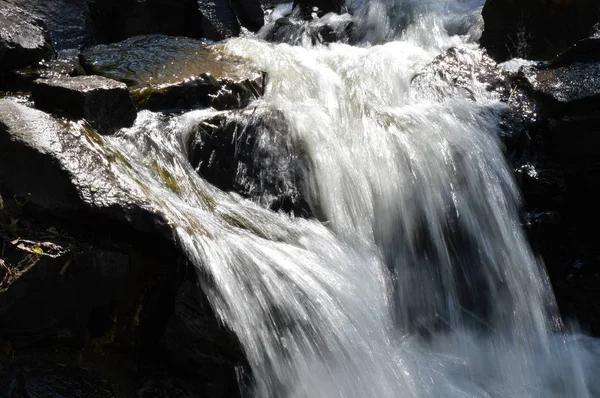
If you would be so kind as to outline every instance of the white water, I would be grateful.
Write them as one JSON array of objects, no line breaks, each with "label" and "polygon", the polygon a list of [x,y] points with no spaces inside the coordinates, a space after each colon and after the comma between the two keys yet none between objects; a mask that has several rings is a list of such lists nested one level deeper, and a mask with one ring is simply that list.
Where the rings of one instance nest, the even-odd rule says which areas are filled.
[{"label": "white water", "polygon": [[[320,221],[296,219],[260,208],[255,203],[221,192],[196,175],[187,161],[186,138],[210,111],[197,111],[169,120],[144,112],[135,126],[113,142],[136,166],[135,182],[171,221],[186,252],[206,277],[202,287],[220,317],[239,337],[252,369],[254,384],[243,388],[250,397],[599,397],[600,346],[594,340],[564,333],[544,271],[527,245],[517,217],[518,193],[502,154],[497,132],[499,104],[473,81],[476,103],[435,91],[435,81],[428,88],[411,86],[411,79],[438,54],[451,46],[462,45],[468,54],[464,62],[476,62],[481,55],[476,44],[480,1],[351,3],[365,42],[360,46],[336,45],[308,47],[269,44],[252,38],[231,40],[224,50],[248,58],[269,75],[266,95],[253,105],[266,112],[279,110],[290,127],[286,142],[306,166],[302,187]],[[156,164],[176,178],[177,193],[166,188]],[[392,18],[399,11],[410,11],[410,18]]]}]

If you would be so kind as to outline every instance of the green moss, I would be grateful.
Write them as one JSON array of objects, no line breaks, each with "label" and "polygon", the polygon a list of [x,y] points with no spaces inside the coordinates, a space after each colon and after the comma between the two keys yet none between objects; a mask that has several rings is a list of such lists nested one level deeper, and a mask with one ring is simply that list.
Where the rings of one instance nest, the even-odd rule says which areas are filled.
[{"label": "green moss", "polygon": [[113,150],[112,149],[107,152],[109,152],[108,157],[109,160],[114,161],[115,159],[128,168],[132,169],[131,165],[119,151]]},{"label": "green moss", "polygon": [[180,193],[181,190],[175,179],[169,172],[159,165],[157,161],[153,161],[152,166],[161,178],[167,187],[176,193]]}]

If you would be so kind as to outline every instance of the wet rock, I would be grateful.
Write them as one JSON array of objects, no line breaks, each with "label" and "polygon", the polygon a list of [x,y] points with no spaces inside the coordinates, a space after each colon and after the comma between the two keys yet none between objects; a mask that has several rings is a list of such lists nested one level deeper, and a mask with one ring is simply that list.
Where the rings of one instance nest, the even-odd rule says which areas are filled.
[{"label": "wet rock", "polygon": [[0,102],[0,188],[28,200],[24,205],[69,219],[81,220],[97,217],[99,222],[109,221],[118,225],[125,224],[137,231],[153,233],[172,239],[172,231],[166,224],[163,217],[148,204],[138,184],[128,179],[122,168],[131,167],[121,155],[105,145],[103,139],[94,131],[76,124],[59,121],[45,113],[2,98]]},{"label": "wet rock", "polygon": [[411,84],[423,91],[428,95],[432,94],[441,99],[446,97],[459,95],[467,99],[476,100],[475,95],[469,87],[473,86],[473,81],[482,83],[487,91],[497,90],[503,94],[509,85],[507,75],[497,67],[495,62],[483,52],[456,48],[451,48],[444,53],[438,56],[412,79]]},{"label": "wet rock", "polygon": [[52,59],[55,55],[49,34],[42,22],[31,14],[18,7],[4,1],[0,1],[0,71],[4,71],[29,66],[35,64],[43,59]]},{"label": "wet rock", "polygon": [[549,62],[549,66],[557,68],[555,67],[567,66],[572,63],[579,62],[587,63],[594,62],[600,62],[600,30],[597,33],[588,38],[579,41]]},{"label": "wet rock", "polygon": [[115,398],[116,395],[107,381],[99,377],[91,375],[85,369],[63,366],[35,361],[2,361],[0,365],[0,386],[6,398],[15,398],[28,397],[32,398],[55,397],[74,397],[107,398]]},{"label": "wet rock", "polygon": [[500,112],[501,139],[505,147],[505,153],[511,158],[520,158],[527,148],[530,137],[529,131],[537,121],[539,110],[537,105],[529,93],[524,84],[519,82],[520,76],[500,68],[484,51],[459,48],[451,48],[439,55],[428,65],[418,72],[412,80],[411,85],[418,88],[415,92],[425,97],[426,100],[432,98],[439,102],[449,97],[461,98],[471,101],[478,101],[488,99],[490,91],[498,99],[508,106]]},{"label": "wet rock", "polygon": [[480,42],[495,60],[505,60],[516,57],[539,60],[549,60],[566,49],[576,41],[589,35],[592,29],[600,20],[600,3],[594,0],[553,1],[539,0],[526,0],[517,2],[501,0],[488,0],[483,9],[483,16],[485,23],[485,28]]},{"label": "wet rock", "polygon": [[0,72],[0,90],[11,91],[30,91],[34,81],[37,79],[47,79],[51,78],[73,76],[78,74],[77,56],[73,57],[60,56],[59,58],[48,61],[43,61],[33,66],[14,70],[6,72]]},{"label": "wet rock", "polygon": [[591,106],[598,106],[600,102],[600,63],[588,63],[578,62],[562,67],[535,67],[525,68],[522,72],[537,96],[550,108],[549,112],[584,112]]},{"label": "wet rock", "polygon": [[100,134],[110,134],[123,127],[131,127],[137,116],[137,111],[130,96],[126,84],[100,76],[78,76],[76,77],[63,77],[47,79],[39,79],[34,82],[32,90],[32,95],[36,105],[39,109],[67,116],[76,119],[86,119]]},{"label": "wet rock", "polygon": [[217,41],[232,37],[238,36],[240,32],[240,25],[237,19],[234,11],[231,7],[229,1],[225,0],[213,0],[213,1],[199,0],[197,6],[202,16],[201,25],[203,37]]},{"label": "wet rock", "polygon": [[349,42],[353,24],[351,16],[347,14],[340,16],[334,15],[313,21],[305,21],[287,18],[279,18],[259,33],[260,37],[268,41],[300,45],[308,40],[312,44],[338,42]]},{"label": "wet rock", "polygon": [[315,17],[319,18],[324,15],[331,12],[338,13],[338,14],[342,12],[342,7],[344,4],[344,0],[294,0],[294,7],[299,7],[301,13],[305,18],[310,19]]},{"label": "wet rock", "polygon": [[[195,396],[202,395],[218,397],[229,397],[239,395],[236,372],[232,364],[247,366],[238,340],[233,334],[218,324],[213,322],[214,316],[206,298],[197,284],[191,281],[186,281],[181,287],[176,297],[174,311],[165,330],[164,341],[164,347],[168,360],[174,367],[179,379],[194,381],[186,383],[187,389],[193,391]],[[198,385],[202,386],[203,391],[196,391]]]},{"label": "wet rock", "polygon": [[207,47],[200,41],[186,38],[157,35],[150,35],[131,38],[119,43],[96,46],[83,51],[80,58],[83,66],[88,73],[101,75],[127,83],[138,107],[154,110],[190,108],[201,106],[212,106],[219,109],[243,107],[256,97],[262,95],[264,83],[263,74],[251,68],[239,59],[228,59],[220,55],[216,49]]},{"label": "wet rock", "polygon": [[253,32],[257,32],[264,24],[264,13],[260,0],[232,0],[230,3],[233,10],[240,24],[247,29]]},{"label": "wet rock", "polygon": [[544,168],[537,163],[530,161],[517,167],[515,171],[516,178],[525,201],[525,207],[532,209],[555,209],[560,207],[564,200],[565,188],[564,173],[557,169],[548,169]]},{"label": "wet rock", "polygon": [[192,165],[201,176],[224,191],[232,191],[254,200],[260,204],[276,211],[282,211],[302,217],[311,217],[312,213],[302,193],[302,171],[305,166],[299,156],[292,150],[291,137],[283,116],[279,111],[254,109],[220,114],[202,121],[190,138],[189,147],[190,161]]},{"label": "wet rock", "polygon": [[88,5],[86,0],[5,0],[8,2],[14,4],[31,13],[44,22],[50,33],[54,47],[58,50],[78,48],[93,41],[94,29]]}]

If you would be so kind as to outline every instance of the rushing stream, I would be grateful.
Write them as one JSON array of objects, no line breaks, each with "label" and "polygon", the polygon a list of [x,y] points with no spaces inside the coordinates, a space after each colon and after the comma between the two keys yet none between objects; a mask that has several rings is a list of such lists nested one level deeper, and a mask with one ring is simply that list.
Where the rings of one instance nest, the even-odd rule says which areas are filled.
[{"label": "rushing stream", "polygon": [[349,2],[361,44],[300,45],[272,44],[250,36],[225,43],[225,52],[247,58],[269,76],[265,96],[251,105],[259,113],[283,119],[288,127],[278,140],[268,140],[270,132],[264,131],[257,141],[275,157],[284,149],[293,161],[274,163],[298,168],[300,189],[319,220],[296,218],[260,207],[257,203],[219,190],[197,175],[188,161],[189,137],[214,110],[194,111],[172,118],[148,112],[141,113],[135,126],[111,140],[132,164],[147,166],[123,170],[170,220],[183,246],[204,277],[202,287],[220,318],[239,338],[252,370],[252,385],[244,386],[244,395],[260,397],[600,397],[599,367],[600,347],[591,339],[565,332],[543,267],[529,248],[518,218],[519,195],[499,142],[498,117],[504,106],[474,80],[470,89],[476,102],[439,89],[435,81],[416,86],[410,82],[437,55],[455,45],[464,49],[464,62],[477,63],[481,56],[477,41],[481,26],[481,1],[458,0]]}]

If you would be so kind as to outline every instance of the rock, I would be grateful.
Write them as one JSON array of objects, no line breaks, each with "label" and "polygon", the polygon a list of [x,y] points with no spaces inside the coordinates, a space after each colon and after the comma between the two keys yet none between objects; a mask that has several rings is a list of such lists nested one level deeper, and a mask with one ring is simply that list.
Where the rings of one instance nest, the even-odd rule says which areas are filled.
[{"label": "rock", "polygon": [[531,86],[536,95],[546,103],[546,105],[552,107],[552,112],[557,111],[571,111],[565,108],[569,108],[578,112],[583,111],[574,109],[583,105],[587,107],[596,105],[600,103],[600,62],[596,63],[584,63],[579,62],[556,68],[552,67],[543,67],[539,68],[533,67],[523,69],[523,74]]},{"label": "rock", "polygon": [[488,51],[493,58],[499,61],[517,57],[539,60],[549,60],[566,49],[577,40],[588,36],[594,26],[600,19],[600,3],[596,0],[549,1],[545,0],[524,0],[519,2],[502,0],[488,0],[482,10],[485,26],[480,42]]},{"label": "rock", "polygon": [[86,119],[92,127],[102,134],[111,134],[120,128],[132,126],[137,116],[137,111],[130,96],[126,84],[100,76],[77,76],[75,77],[63,77],[47,79],[39,79],[34,82],[32,90],[32,95],[36,105],[39,109],[67,116],[76,119]]},{"label": "rock", "polygon": [[49,30],[54,46],[57,50],[80,48],[85,44],[89,44],[93,40],[94,28],[89,9],[86,0],[4,0],[10,3],[14,4],[29,12],[42,20]]},{"label": "rock", "polygon": [[294,0],[294,8],[299,7],[303,16],[307,19],[311,19],[315,16],[319,18],[324,15],[328,13],[332,12],[340,14],[342,11],[342,7],[344,4],[344,0]]},{"label": "rock", "polygon": [[550,61],[549,66],[556,68],[557,67],[567,66],[570,64],[577,62],[582,62],[586,63],[595,62],[595,63],[600,62],[600,31],[588,38],[579,41],[564,52],[560,54],[552,60]]},{"label": "rock", "polygon": [[5,342],[9,341],[13,347],[25,347],[47,340],[80,347],[85,345],[88,333],[96,337],[104,335],[112,328],[117,306],[124,294],[129,269],[129,258],[123,253],[87,249],[82,251],[82,247],[61,246],[49,241],[38,241],[18,238],[11,241],[3,238],[4,256],[4,269],[0,271],[0,334]]},{"label": "rock", "polygon": [[147,0],[147,5],[154,21],[157,25],[157,33],[175,36],[184,36],[194,38],[199,38],[203,35],[201,23],[202,17],[196,0]]},{"label": "rock", "polygon": [[44,59],[52,59],[55,55],[49,34],[41,21],[22,9],[4,1],[0,0],[0,72],[32,65]]},{"label": "rock", "polygon": [[220,40],[239,35],[242,26],[251,31],[257,31],[264,24],[264,15],[259,0],[253,0],[156,0],[138,1],[128,0],[124,1],[116,0],[88,0],[96,26],[99,28],[98,39],[101,43],[110,43],[120,41],[133,36],[152,34],[164,34],[197,38],[203,37],[213,40]]},{"label": "rock", "polygon": [[259,33],[259,37],[269,41],[297,45],[303,44],[306,39],[310,40],[312,44],[338,42],[349,42],[353,23],[352,19],[349,14],[340,16],[336,15],[329,18],[325,17],[314,21],[304,21],[282,17],[271,23]]},{"label": "rock", "polygon": [[230,3],[233,10],[240,24],[244,27],[252,32],[257,32],[264,24],[264,12],[259,0],[232,0]]},{"label": "rock", "polygon": [[120,154],[106,145],[101,137],[94,131],[76,124],[58,121],[45,113],[2,98],[0,102],[0,188],[10,193],[27,199],[27,206],[50,213],[54,216],[81,221],[86,219],[90,222],[122,224],[137,231],[158,234],[169,240],[173,239],[172,232],[161,215],[148,203],[142,190],[137,183],[129,179],[122,169],[132,167]]},{"label": "rock", "polygon": [[292,152],[291,137],[283,115],[275,110],[268,111],[256,109],[220,114],[206,119],[199,124],[196,131],[190,138],[188,151],[191,164],[202,177],[224,191],[232,191],[249,198],[264,206],[276,211],[282,211],[302,217],[311,217],[312,213],[302,193],[302,170],[305,166],[297,155]]},{"label": "rock", "polygon": [[99,377],[93,376],[85,369],[63,366],[54,364],[28,360],[29,361],[0,361],[0,386],[6,398],[15,398],[28,397],[32,398],[55,397],[78,397],[101,398],[115,398],[116,395],[107,381]]},{"label": "rock", "polygon": [[[174,311],[165,330],[164,343],[168,363],[173,365],[178,378],[183,379],[194,380],[197,385],[201,385],[204,390],[195,392],[192,396],[232,397],[239,394],[236,370],[230,365],[233,363],[249,367],[245,361],[240,344],[236,337],[217,323],[213,322],[214,316],[206,297],[202,294],[199,286],[190,280],[182,285],[176,297]],[[194,390],[194,384],[187,383],[187,389]]]},{"label": "rock", "polygon": [[41,78],[46,79],[60,77],[75,76],[78,72],[77,57],[62,56],[64,53],[58,58],[53,60],[40,62],[34,66],[25,68],[17,69],[6,72],[0,72],[0,90],[11,91],[30,91],[34,81]]},{"label": "rock", "polygon": [[84,50],[80,57],[82,65],[88,73],[101,75],[127,83],[138,107],[153,110],[192,108],[199,106],[212,106],[219,109],[227,109],[246,106],[249,101],[263,94],[264,76],[240,60],[228,59],[219,54],[217,49],[207,47],[200,41],[192,39],[159,35],[150,35],[131,38],[111,45],[101,45]]},{"label": "rock", "polygon": [[525,206],[530,209],[556,209],[560,207],[564,200],[565,188],[564,174],[560,170],[543,168],[534,162],[527,162],[516,168],[515,172],[516,178],[525,201]]},{"label": "rock", "polygon": [[240,30],[240,25],[236,17],[234,10],[232,9],[228,0],[199,0],[197,6],[202,16],[201,22],[202,36],[212,40],[222,40],[231,37],[239,36]]},{"label": "rock", "polygon": [[[96,29],[95,36],[97,42],[102,43],[110,43],[119,41],[134,36],[139,35],[159,33],[160,29],[152,15],[152,10],[150,10],[148,1],[124,0],[87,0],[93,22]],[[164,18],[170,21],[170,13],[165,13]],[[177,22],[183,27],[181,21]],[[174,5],[173,10],[178,9]]]}]

